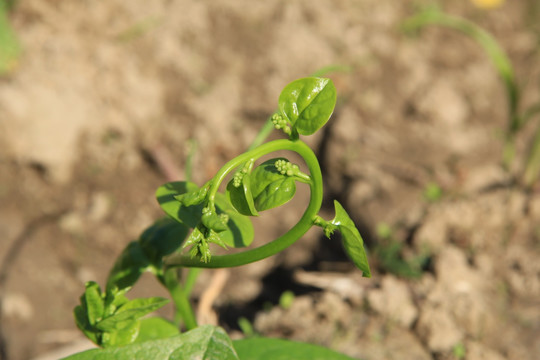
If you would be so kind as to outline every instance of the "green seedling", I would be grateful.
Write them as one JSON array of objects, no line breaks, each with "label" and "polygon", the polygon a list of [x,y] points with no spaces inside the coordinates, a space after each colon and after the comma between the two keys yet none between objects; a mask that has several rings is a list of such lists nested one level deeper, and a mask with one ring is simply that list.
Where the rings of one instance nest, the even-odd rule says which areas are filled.
[{"label": "green seedling", "polygon": [[425,187],[423,192],[423,196],[426,201],[429,202],[436,202],[440,200],[443,195],[443,191],[439,185],[437,183],[433,182],[429,182]]},{"label": "green seedling", "polygon": [[[438,25],[457,30],[474,40],[482,47],[493,64],[504,84],[508,103],[508,117],[502,157],[502,164],[507,171],[515,158],[516,148],[516,136],[532,118],[540,113],[540,101],[525,110],[521,110],[521,103],[520,89],[515,76],[514,68],[507,55],[494,37],[478,25],[463,18],[446,14],[435,7],[429,7],[403,22],[403,29],[408,32],[414,32],[428,25]],[[539,122],[536,132],[528,148],[524,169],[522,175],[522,180],[526,187],[532,187],[540,175],[540,124]]]},{"label": "green seedling", "polygon": [[425,253],[409,257],[403,256],[404,242],[397,240],[394,234],[394,230],[386,223],[378,223],[376,230],[379,241],[373,251],[373,255],[377,260],[382,271],[388,272],[400,277],[416,279],[422,277],[423,268],[429,260],[429,254]]},{"label": "green seedling", "polygon": [[295,299],[295,295],[293,291],[289,290],[288,290],[284,292],[280,295],[279,302],[280,307],[286,310],[291,308],[292,305]]},{"label": "green seedling", "polygon": [[4,1],[0,1],[0,76],[6,75],[12,72],[15,68],[17,66],[21,51],[21,48],[16,36],[8,20],[8,12],[11,7],[10,3]]},{"label": "green seedling", "polygon": [[[201,186],[188,181],[169,182],[159,187],[156,192],[157,201],[167,216],[158,220],[143,232],[137,241],[132,241],[119,256],[110,273],[104,291],[94,282],[88,283],[80,304],[75,310],[76,323],[86,336],[102,348],[67,357],[71,360],[108,359],[196,359],[351,359],[343,355],[312,345],[262,338],[253,338],[232,342],[222,328],[211,326],[198,326],[188,297],[201,268],[219,268],[240,266],[275,255],[295,243],[313,226],[321,227],[328,238],[335,230],[341,233],[342,244],[346,252],[365,277],[371,277],[370,269],[360,233],[342,205],[335,201],[335,218],[328,221],[319,216],[323,198],[322,174],[317,158],[311,149],[300,139],[300,135],[311,135],[325,125],[334,110],[337,94],[334,86],[330,79],[310,77],[294,81],[286,86],[279,97],[279,109],[271,118],[270,123],[288,138],[263,143],[257,136],[257,145],[226,163],[214,176]],[[255,234],[249,217],[263,216],[264,211],[284,205],[294,197],[297,186],[308,186],[310,191],[309,203],[297,223],[283,235],[261,246],[250,248]],[[173,322],[158,317],[142,318],[166,303],[166,299],[156,298],[129,300],[125,295],[138,280],[143,272],[151,272],[169,292],[176,310]],[[307,171],[284,157],[272,157],[273,153],[284,150],[296,153],[303,159]],[[284,307],[289,306],[295,296],[285,292],[280,302]],[[235,253],[213,254],[216,246],[226,250],[237,249]],[[182,268],[189,268],[185,279],[180,279],[178,271]],[[182,327],[188,331],[180,333]]]}]

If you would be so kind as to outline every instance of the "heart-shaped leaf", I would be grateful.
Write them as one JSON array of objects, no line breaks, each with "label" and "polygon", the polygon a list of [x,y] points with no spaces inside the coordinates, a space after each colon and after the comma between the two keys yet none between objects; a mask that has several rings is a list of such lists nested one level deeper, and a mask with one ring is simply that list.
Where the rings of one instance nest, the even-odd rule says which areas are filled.
[{"label": "heart-shaped leaf", "polygon": [[289,201],[294,197],[296,186],[293,178],[280,173],[275,166],[276,161],[280,160],[284,160],[288,162],[288,160],[283,158],[273,158],[264,162],[255,168],[251,174],[251,192],[254,198],[255,207],[259,211],[270,209],[284,204]]},{"label": "heart-shaped leaf", "polygon": [[259,211],[263,211],[269,209],[280,206],[286,203],[291,200],[294,196],[296,188],[295,180],[290,177],[286,177],[275,181],[269,184],[264,189],[257,197],[255,200],[255,206]]},{"label": "heart-shaped leaf", "polygon": [[342,236],[342,243],[346,252],[356,266],[363,272],[362,277],[371,277],[370,269],[362,238],[354,223],[345,210],[338,201],[334,201],[336,215],[332,222],[332,224],[336,225]]},{"label": "heart-shaped leaf", "polygon": [[289,123],[302,135],[310,135],[314,133],[323,126],[329,119],[335,107],[337,95],[335,87],[330,79],[322,78],[310,77],[296,80],[288,84],[281,93],[279,99],[279,108],[282,114],[287,118]]}]

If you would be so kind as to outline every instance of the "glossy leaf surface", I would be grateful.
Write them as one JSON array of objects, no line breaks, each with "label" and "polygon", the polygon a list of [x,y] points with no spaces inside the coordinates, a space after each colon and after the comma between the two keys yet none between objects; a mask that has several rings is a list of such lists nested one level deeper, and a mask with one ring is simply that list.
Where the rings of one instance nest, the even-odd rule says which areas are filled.
[{"label": "glossy leaf surface", "polygon": [[261,338],[257,337],[247,339],[237,340],[233,342],[239,358],[242,360],[329,360],[352,360],[354,359],[323,347],[305,343],[295,342],[273,338]]},{"label": "glossy leaf surface", "polygon": [[342,243],[345,250],[348,255],[357,267],[363,272],[362,277],[371,277],[369,265],[362,238],[354,223],[345,210],[338,201],[334,201],[336,215],[332,222],[332,224],[336,225],[342,236]]},{"label": "glossy leaf surface", "polygon": [[280,94],[279,101],[279,107],[281,112],[287,119],[292,126],[302,135],[311,135],[327,123],[333,111],[336,103],[337,95],[335,87],[330,79],[310,77],[296,80],[287,85]]},{"label": "glossy leaf surface", "polygon": [[239,360],[233,347],[231,341],[223,329],[209,325],[204,325],[180,335],[164,339],[136,343],[124,346],[104,349],[94,349],[90,350],[64,358],[64,360],[114,360],[137,359],[166,360],[189,360],[193,359],[204,360]]},{"label": "glossy leaf surface", "polygon": [[255,200],[255,205],[258,210],[262,211],[277,207],[282,205],[286,203],[291,200],[294,196],[296,189],[296,185],[294,179],[290,177],[286,177],[275,181],[271,183],[259,194]]},{"label": "glossy leaf surface", "polygon": [[264,162],[255,168],[251,174],[251,192],[254,198],[255,207],[259,211],[267,210],[276,207],[280,206],[291,200],[294,196],[296,188],[295,182],[292,178],[282,174],[276,169],[275,164],[277,160],[289,160],[282,158],[274,158]]}]

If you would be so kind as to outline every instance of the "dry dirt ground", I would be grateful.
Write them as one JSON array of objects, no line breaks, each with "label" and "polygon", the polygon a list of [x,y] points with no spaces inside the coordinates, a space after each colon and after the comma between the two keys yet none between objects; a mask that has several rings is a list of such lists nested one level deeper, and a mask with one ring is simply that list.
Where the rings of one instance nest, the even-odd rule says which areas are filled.
[{"label": "dry dirt ground", "polygon": [[[24,50],[16,70],[0,80],[0,359],[29,360],[81,341],[70,314],[87,280],[103,282],[117,254],[161,213],[152,195],[167,176],[159,166],[167,155],[180,171],[172,175],[182,179],[189,148],[195,148],[193,180],[202,185],[228,159],[244,150],[276,106],[280,90],[289,82],[329,65],[348,66],[348,71],[330,73],[340,96],[334,117],[321,134],[307,141],[317,150],[325,173],[328,199],[338,198],[354,217],[369,247],[373,279],[362,279],[345,258],[337,240],[326,240],[315,230],[279,256],[233,271],[214,305],[220,324],[239,337],[237,318],[244,315],[261,334],[318,343],[365,360],[400,359],[539,360],[540,356],[540,195],[538,187],[526,193],[516,180],[533,126],[518,135],[518,157],[509,173],[500,167],[501,133],[505,129],[507,109],[504,89],[488,58],[474,42],[453,31],[432,26],[413,38],[400,31],[400,25],[420,1],[371,0],[219,1],[157,0],[105,1],[19,0],[10,18]],[[494,10],[479,9],[467,0],[441,2],[446,11],[475,21],[496,36],[514,64],[526,106],[540,99],[540,17],[535,0],[509,1]],[[286,211],[274,212],[258,225],[257,241],[261,243],[286,230],[303,204],[300,200]],[[133,290],[135,296],[166,295],[149,277]],[[429,184],[438,184],[444,195],[431,203],[422,195]],[[275,304],[286,289],[297,295],[288,309]],[[203,272],[196,294],[204,290],[213,272]],[[326,214],[333,216],[329,200]]]}]

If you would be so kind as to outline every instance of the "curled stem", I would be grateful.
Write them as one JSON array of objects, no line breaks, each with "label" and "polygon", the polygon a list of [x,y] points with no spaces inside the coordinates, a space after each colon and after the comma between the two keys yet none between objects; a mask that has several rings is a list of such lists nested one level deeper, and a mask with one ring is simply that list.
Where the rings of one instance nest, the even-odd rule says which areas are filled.
[{"label": "curled stem", "polygon": [[313,225],[313,220],[321,208],[323,187],[321,172],[317,157],[307,145],[300,140],[276,140],[260,146],[231,160],[221,168],[214,178],[208,197],[209,203],[213,203],[219,186],[231,171],[247,161],[258,158],[278,150],[288,150],[298,153],[304,160],[310,173],[310,180],[308,184],[310,188],[310,201],[304,213],[296,225],[291,228],[287,233],[268,243],[253,249],[234,254],[212,256],[211,260],[206,263],[200,262],[200,260],[183,254],[174,254],[165,260],[166,267],[187,267],[212,268],[231,267],[243,265],[263,259],[278,253],[291,245],[305,234]]}]

